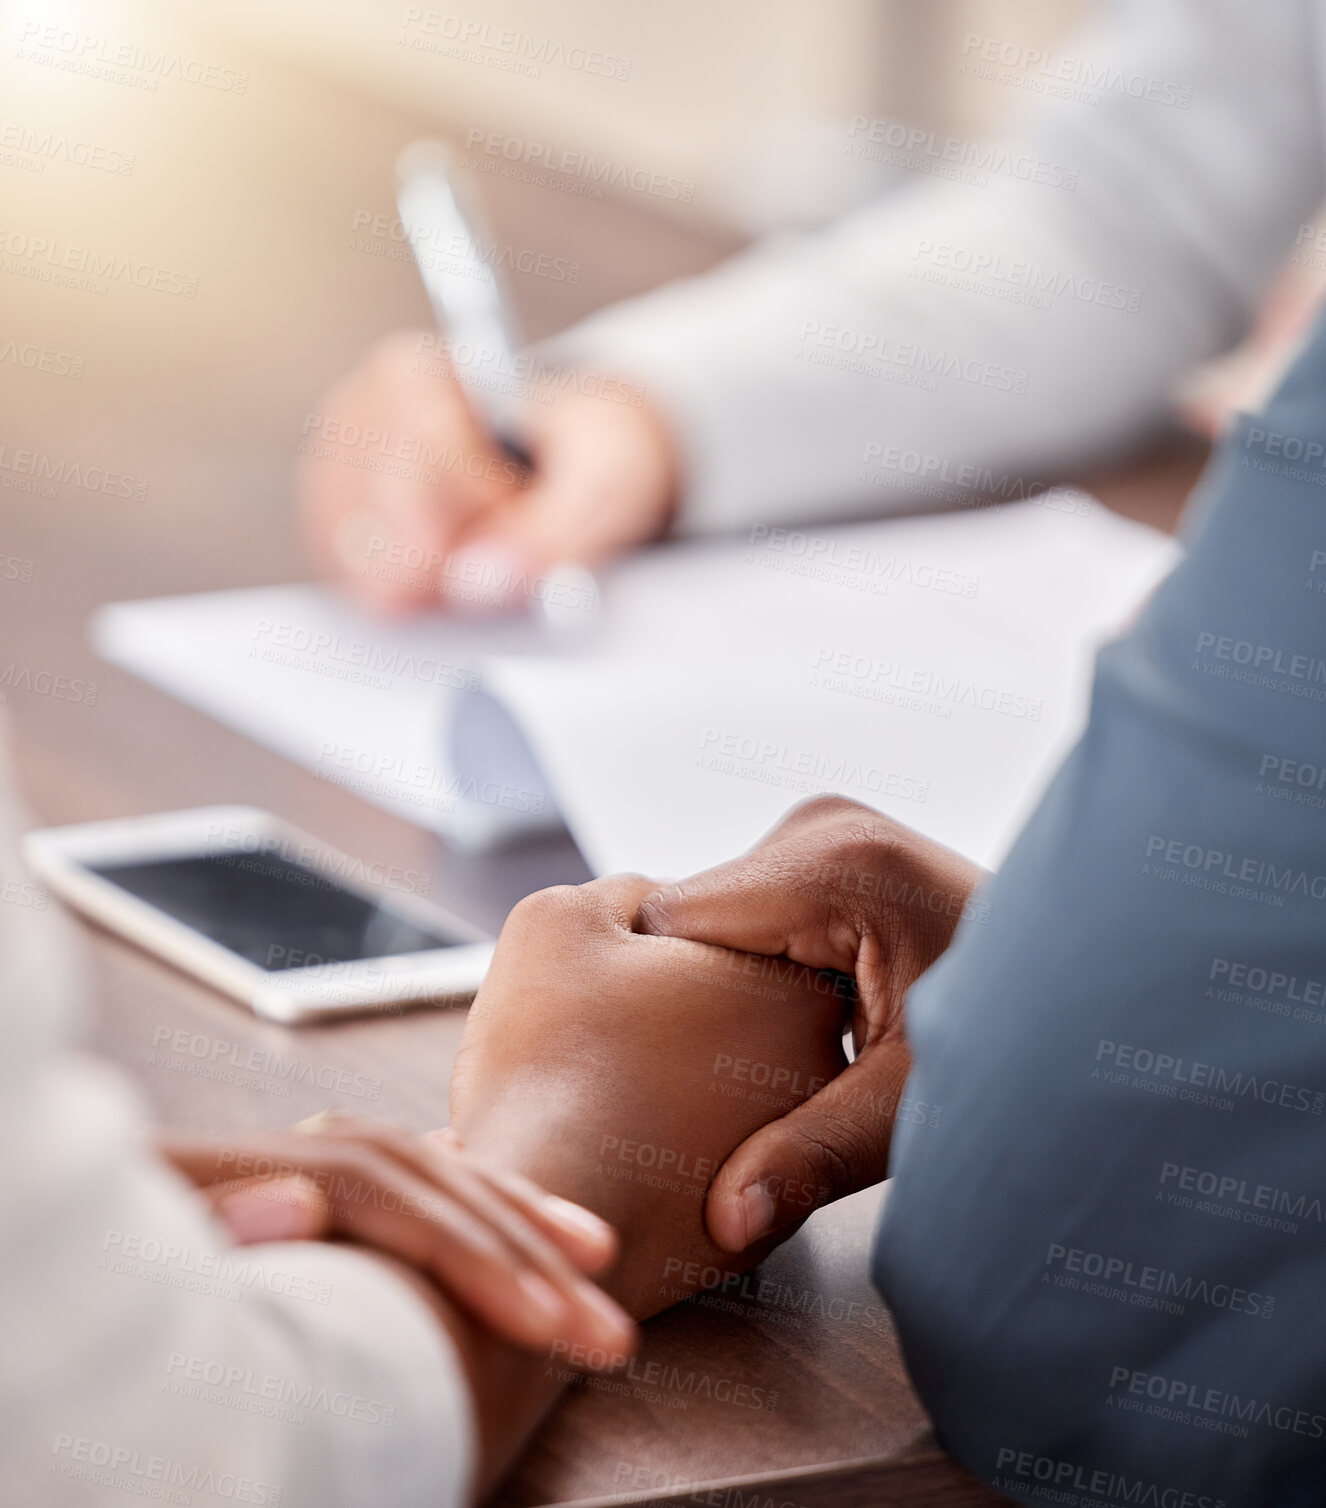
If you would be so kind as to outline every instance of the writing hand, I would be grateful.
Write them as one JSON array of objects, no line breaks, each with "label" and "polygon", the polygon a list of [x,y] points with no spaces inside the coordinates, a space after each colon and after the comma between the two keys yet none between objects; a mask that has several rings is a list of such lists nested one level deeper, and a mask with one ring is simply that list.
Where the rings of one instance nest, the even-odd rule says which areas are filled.
[{"label": "writing hand", "polygon": [[380,340],[356,369],[334,386],[305,421],[295,484],[305,533],[319,568],[373,607],[396,611],[423,608],[499,608],[536,584],[547,567],[567,560],[591,564],[659,534],[666,527],[677,485],[672,443],[662,417],[625,383],[598,378],[593,392],[551,386],[528,403],[520,441],[535,462],[531,476],[480,426],[433,331],[404,331]]}]

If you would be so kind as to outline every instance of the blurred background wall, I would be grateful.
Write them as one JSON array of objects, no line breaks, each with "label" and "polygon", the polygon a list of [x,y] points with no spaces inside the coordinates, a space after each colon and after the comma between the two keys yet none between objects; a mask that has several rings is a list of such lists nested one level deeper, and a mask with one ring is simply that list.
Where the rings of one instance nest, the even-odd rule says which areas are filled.
[{"label": "blurred background wall", "polygon": [[[867,180],[841,171],[841,122],[857,114],[981,134],[997,127],[1014,102],[997,82],[981,80],[961,67],[963,39],[973,34],[1047,47],[1082,20],[1091,0],[672,0],[668,4],[607,0],[422,0],[415,4],[381,0],[193,0],[190,10],[198,24],[363,92],[406,106],[446,131],[481,129],[578,152],[614,153],[696,185],[692,211],[744,228],[777,215],[779,180],[789,212]],[[770,206],[756,205],[749,179],[756,175]]]},{"label": "blurred background wall", "polygon": [[1085,0],[461,0],[0,0],[0,499],[7,529],[50,563],[44,589],[66,594],[72,626],[95,596],[79,562],[96,553],[107,589],[120,596],[289,578],[303,569],[290,520],[289,474],[303,424],[321,392],[379,334],[429,317],[417,276],[393,220],[391,164],[403,144],[422,132],[500,144],[481,156],[502,167],[508,146],[580,164],[569,173],[483,175],[483,191],[496,239],[565,275],[515,274],[511,289],[531,336],[546,334],[605,302],[709,265],[756,230],[813,223],[885,183],[925,167],[923,157],[860,153],[849,130],[854,117],[981,136],[1035,102],[1023,74],[989,81],[968,73],[963,41],[973,33],[1018,47],[1050,47],[1091,8]]}]

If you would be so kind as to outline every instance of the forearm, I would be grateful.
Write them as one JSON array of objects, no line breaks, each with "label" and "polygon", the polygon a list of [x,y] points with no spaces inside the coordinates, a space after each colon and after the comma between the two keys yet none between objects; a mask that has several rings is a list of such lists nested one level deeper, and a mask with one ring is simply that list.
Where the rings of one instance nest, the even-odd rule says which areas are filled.
[{"label": "forearm", "polygon": [[415,1295],[354,1248],[320,1243],[275,1243],[243,1248],[225,1246],[199,1197],[143,1149],[136,1106],[110,1069],[70,1059],[36,1068],[11,1093],[0,1116],[0,1206],[7,1214],[0,1227],[0,1324],[10,1361],[0,1391],[7,1425],[0,1453],[6,1483],[19,1501],[47,1501],[85,1492],[97,1450],[114,1449],[146,1470],[154,1460],[185,1473],[248,1481],[248,1501],[317,1508],[364,1503],[458,1505],[474,1465],[466,1392],[455,1355]]},{"label": "forearm", "polygon": [[634,375],[678,431],[685,481],[679,525],[701,530],[974,501],[984,490],[1016,496],[1088,455],[1138,439],[1163,416],[1173,381],[1187,366],[1231,344],[1322,186],[1307,38],[1294,14],[1270,19],[1231,1],[1166,0],[1066,47],[1106,75],[1167,81],[1192,97],[1182,110],[1108,88],[1097,101],[1053,101],[1010,147],[1005,160],[1052,161],[1074,176],[1070,186],[1048,186],[993,169],[984,185],[929,181],[899,192],[812,238],[765,247],[703,278],[678,284],[591,320],[554,343],[584,364]]},{"label": "forearm", "polygon": [[461,1365],[472,1398],[477,1454],[472,1496],[481,1501],[509,1469],[565,1386],[566,1374],[550,1357],[536,1357],[495,1337],[411,1269],[375,1255],[374,1260],[384,1262],[427,1303],[451,1342]]},{"label": "forearm", "polygon": [[[937,1125],[904,1127],[875,1261],[917,1385],[949,1449],[1008,1495],[1035,1502],[1036,1472],[1079,1489],[1097,1473],[1136,1492],[1239,1505],[1320,1500],[1320,1412],[1326,1355],[1311,1335],[1324,1276],[1319,1228],[1284,1216],[1318,1184],[1326,1062],[1319,1012],[1302,1003],[1326,974],[1322,816],[1313,782],[1321,760],[1322,500],[1320,465],[1286,463],[1283,455],[1320,456],[1326,443],[1326,325],[1276,397],[1229,436],[1195,503],[1201,522],[1187,557],[1124,641],[1102,652],[1088,730],[988,891],[989,925],[967,928],[909,1002],[915,1093],[941,1107]],[[1246,1418],[1254,1411],[1302,1420],[1302,1428],[1204,1429],[1189,1426]],[[1163,1384],[1167,1408],[1147,1408]]]}]

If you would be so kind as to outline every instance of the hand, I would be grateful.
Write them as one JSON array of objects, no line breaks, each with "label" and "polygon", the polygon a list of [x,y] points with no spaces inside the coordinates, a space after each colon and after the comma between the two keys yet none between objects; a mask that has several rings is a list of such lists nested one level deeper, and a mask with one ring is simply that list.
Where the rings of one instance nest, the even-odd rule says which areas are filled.
[{"label": "hand", "polygon": [[[488,976],[470,1012],[451,1088],[452,1124],[467,1146],[486,1159],[521,1171],[600,1214],[618,1229],[624,1254],[606,1285],[638,1319],[666,1307],[688,1292],[738,1267],[707,1238],[702,1212],[713,1174],[730,1152],[772,1117],[789,1110],[844,1067],[845,980],[781,961],[755,958],[706,944],[641,934],[632,930],[638,902],[656,886],[636,876],[620,876],[577,887],[559,887],[530,896],[513,910],[502,932]],[[786,1207],[808,1214],[820,1200],[819,1189],[801,1186],[779,1191]],[[759,1089],[732,1072],[737,1061],[761,1064],[769,1084]],[[752,1265],[764,1251],[748,1251],[740,1267]]]},{"label": "hand", "polygon": [[632,403],[636,390],[623,383],[602,383],[602,394],[588,395],[569,387],[537,392],[527,405],[523,439],[536,465],[531,477],[481,428],[432,332],[406,330],[381,340],[360,365],[325,395],[317,413],[306,418],[296,485],[305,533],[323,573],[341,580],[369,605],[393,611],[419,607],[500,606],[535,586],[547,567],[567,560],[591,564],[659,534],[667,526],[677,485],[675,456],[664,420],[646,403]]},{"label": "hand", "polygon": [[629,1355],[634,1348],[634,1327],[617,1305],[582,1275],[600,1272],[616,1258],[616,1237],[606,1222],[511,1173],[480,1168],[445,1131],[423,1138],[363,1120],[325,1113],[288,1132],[248,1133],[232,1140],[163,1133],[157,1142],[162,1155],[199,1188],[238,1243],[340,1238],[405,1263],[495,1334],[528,1350],[546,1353],[554,1343],[586,1346],[591,1354]]},{"label": "hand", "polygon": [[804,1219],[807,1211],[779,1194],[788,1187],[816,1187],[828,1201],[885,1179],[892,1129],[910,1064],[903,1026],[903,1004],[909,987],[945,951],[983,873],[975,865],[871,809],[837,796],[813,799],[795,809],[749,854],[642,898],[636,923],[641,931],[786,958],[816,969],[835,969],[854,976],[857,994],[852,1030],[856,1055],[850,1067],[785,1116],[755,1131],[725,1162],[710,1193],[706,1213],[708,1230],[719,1247],[732,1253]]}]

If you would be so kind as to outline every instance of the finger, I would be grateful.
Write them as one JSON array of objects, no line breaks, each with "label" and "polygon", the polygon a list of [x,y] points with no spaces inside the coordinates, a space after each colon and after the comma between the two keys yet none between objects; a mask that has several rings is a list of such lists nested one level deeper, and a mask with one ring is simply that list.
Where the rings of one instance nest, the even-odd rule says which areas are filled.
[{"label": "finger", "polygon": [[589,1211],[548,1193],[520,1175],[486,1165],[464,1152],[457,1139],[443,1132],[416,1138],[390,1127],[348,1117],[323,1115],[299,1124],[301,1128],[372,1144],[460,1202],[499,1231],[525,1261],[572,1294],[579,1284],[567,1258],[583,1271],[602,1271],[616,1256],[616,1238],[611,1226]]},{"label": "finger", "polygon": [[296,481],[301,508],[315,548],[327,568],[376,606],[436,605],[458,576],[445,567],[450,553],[484,515],[520,488],[525,475],[478,423],[449,362],[422,346],[420,332],[405,331],[381,341],[367,356],[360,369],[326,396],[323,413],[307,417]]},{"label": "finger", "polygon": [[552,405],[529,404],[525,434],[538,460],[538,470],[529,487],[492,514],[491,529],[521,553],[533,572],[563,560],[591,564],[656,535],[664,528],[677,483],[673,441],[659,417],[648,407],[623,407],[561,393]]},{"label": "finger", "polygon": [[[399,1163],[404,1180],[417,1180],[448,1206],[452,1205],[485,1230],[494,1251],[502,1254],[512,1270],[518,1270],[533,1312],[557,1310],[567,1328],[557,1338],[574,1331],[582,1343],[619,1352],[633,1340],[634,1327],[627,1316],[573,1266],[560,1246],[545,1233],[541,1222],[528,1219],[518,1181],[513,1182],[514,1198],[472,1160],[459,1151],[370,1122],[337,1116],[319,1118],[316,1139],[372,1146],[374,1152]],[[609,1262],[615,1250],[615,1238],[597,1217],[585,1212],[579,1239],[589,1245],[589,1227],[601,1227],[609,1233],[594,1232],[594,1256],[601,1266],[604,1247]],[[501,1296],[484,1287],[481,1297],[500,1304]],[[550,1222],[565,1224],[566,1214],[553,1209]],[[537,1200],[549,1197],[529,1185]]]},{"label": "finger", "polygon": [[[471,1163],[492,1187],[583,1273],[594,1277],[612,1266],[618,1254],[619,1244],[616,1232],[609,1223],[581,1205],[547,1192],[522,1175],[482,1163]],[[458,1137],[446,1144],[455,1149],[461,1146]]]},{"label": "finger", "polygon": [[603,1358],[603,1366],[616,1366],[635,1349],[635,1324],[605,1294],[581,1279],[562,1287],[533,1265],[494,1227],[460,1201],[372,1147],[343,1145],[328,1137],[325,1148],[337,1174],[330,1187],[331,1228],[338,1234],[401,1258],[433,1278],[446,1294],[492,1331],[524,1349],[541,1352],[560,1342]]},{"label": "finger", "polygon": [[247,1133],[233,1140],[172,1130],[157,1130],[154,1139],[158,1153],[199,1188],[222,1183],[237,1183],[295,1176],[300,1169],[288,1158],[289,1140],[285,1133]]},{"label": "finger", "polygon": [[[602,1271],[616,1256],[616,1239],[611,1227],[589,1211],[548,1194],[529,1181],[483,1165],[457,1150],[425,1146],[417,1149],[406,1146],[401,1151],[415,1169],[436,1182],[496,1230],[526,1263],[535,1269],[575,1301],[589,1297],[579,1272],[586,1270]],[[575,1259],[582,1254],[586,1259],[586,1269]]]},{"label": "finger", "polygon": [[900,1002],[905,989],[944,951],[981,872],[960,856],[855,803],[838,798],[818,798],[794,810],[750,854],[644,897],[639,907],[638,930],[718,944],[855,975],[868,1015],[888,1015]]},{"label": "finger", "polygon": [[625,872],[601,878],[576,887],[593,905],[599,916],[617,931],[629,933],[641,930],[636,924],[641,902],[659,889],[657,881],[635,873]]},{"label": "finger", "polygon": [[[598,1272],[610,1265],[617,1255],[618,1241],[614,1227],[585,1207],[547,1192],[523,1175],[476,1161],[475,1165],[501,1191],[585,1272]],[[464,1143],[452,1127],[446,1126],[424,1133],[424,1140],[444,1150],[464,1152]]]},{"label": "finger", "polygon": [[470,562],[465,541],[484,526],[484,520],[522,487],[525,472],[475,426],[469,409],[452,383],[436,394],[414,394],[401,400],[401,423],[409,427],[408,442],[413,459],[368,472],[359,481],[356,505],[377,517],[382,527],[366,542],[371,565],[362,578],[362,586],[410,593],[413,600],[444,606],[481,599],[493,590],[492,572]]},{"label": "finger", "polygon": [[246,1245],[266,1242],[322,1239],[327,1233],[331,1222],[326,1198],[307,1179],[296,1177],[267,1181],[253,1180],[246,1182],[211,1185],[202,1192],[237,1244]]},{"label": "finger", "polygon": [[[721,946],[725,956],[730,956],[730,949],[743,950],[740,944],[712,944],[706,939],[698,939],[687,933],[651,933],[641,922],[641,909],[647,898],[659,893],[657,883],[637,874],[626,873],[603,878],[575,888],[574,894],[581,897],[596,921],[612,928],[620,940],[640,942],[641,936],[683,936],[689,942],[704,942],[710,947]],[[847,969],[841,971],[847,977],[832,984],[833,997],[843,1000],[845,1014],[860,1012],[861,1004]],[[804,972],[808,983],[815,970],[826,966],[810,961],[809,956],[797,957],[788,952],[803,969],[795,971],[798,976]],[[801,949],[801,954],[812,955],[815,950],[807,946]],[[872,950],[867,947],[866,956],[870,958]]]},{"label": "finger", "polygon": [[[241,1242],[282,1239],[317,1239],[334,1233],[390,1253],[432,1275],[453,1299],[491,1329],[518,1345],[539,1351],[561,1340],[602,1356],[605,1368],[617,1365],[634,1351],[638,1338],[634,1323],[613,1301],[571,1268],[564,1257],[494,1189],[483,1201],[468,1187],[458,1199],[452,1178],[445,1189],[417,1175],[405,1150],[413,1139],[340,1113],[324,1112],[299,1123],[299,1133],[262,1137],[238,1149],[208,1138],[165,1132],[157,1137],[161,1153],[198,1185]],[[241,1150],[269,1174],[237,1182],[232,1176]],[[474,1213],[471,1204],[482,1204],[489,1217]]]},{"label": "finger", "polygon": [[398,407],[422,434],[418,463],[393,467],[376,478],[376,491],[390,502],[412,539],[427,547],[424,590],[436,605],[463,610],[504,606],[514,591],[521,574],[521,561],[512,551],[499,549],[488,539],[503,511],[524,495],[530,478],[524,466],[510,455],[479,418],[450,364],[440,363],[441,375],[404,391],[397,399]]},{"label": "finger", "polygon": [[767,1235],[787,1232],[824,1204],[882,1181],[887,1175],[891,1131],[910,1065],[904,1043],[890,1040],[871,1048],[805,1103],[757,1131],[730,1154],[714,1180],[706,1202],[705,1219],[710,1235],[723,1250],[739,1253]]},{"label": "finger", "polygon": [[152,1137],[154,1148],[159,1156],[192,1182],[201,1186],[215,1180],[208,1175],[215,1166],[218,1155],[218,1140],[158,1127]]},{"label": "finger", "polygon": [[678,937],[771,956],[785,956],[812,967],[853,973],[862,935],[856,916],[835,903],[840,899],[809,875],[794,851],[772,848],[760,850],[642,896],[636,915],[636,930],[649,934]]},{"label": "finger", "polygon": [[582,884],[553,886],[527,895],[512,908],[503,927],[489,980],[504,967],[507,957],[518,958],[532,950],[545,948],[549,936],[577,935],[585,948],[601,942],[619,942],[631,936],[640,899],[657,888],[657,881],[629,873],[610,876]]},{"label": "finger", "polygon": [[641,519],[647,510],[629,495],[629,484],[599,457],[572,456],[559,464],[554,456],[548,469],[540,469],[523,492],[505,497],[484,522],[484,532],[513,552],[533,575],[559,561],[574,561],[592,565],[639,541],[646,531]]}]

